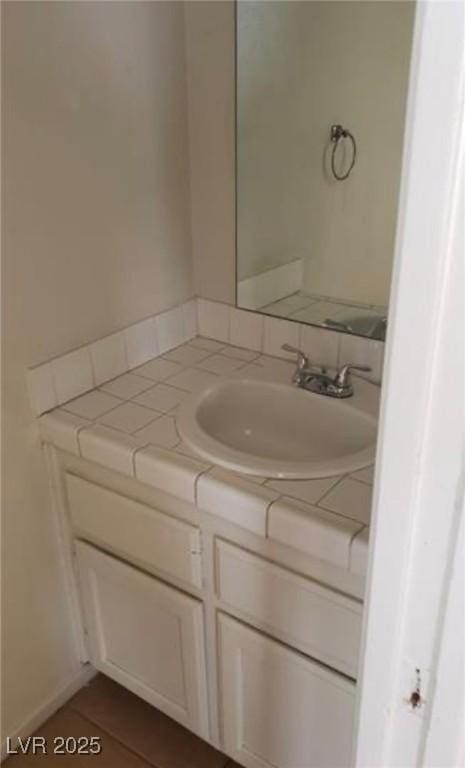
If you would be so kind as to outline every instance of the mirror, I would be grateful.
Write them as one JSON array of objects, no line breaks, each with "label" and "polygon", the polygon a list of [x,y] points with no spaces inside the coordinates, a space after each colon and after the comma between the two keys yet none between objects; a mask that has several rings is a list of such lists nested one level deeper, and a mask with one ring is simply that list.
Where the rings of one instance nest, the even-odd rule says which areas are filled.
[{"label": "mirror", "polygon": [[385,337],[396,224],[415,5],[411,2],[331,0],[305,2],[238,0],[236,24],[237,114],[237,306],[381,340]]}]

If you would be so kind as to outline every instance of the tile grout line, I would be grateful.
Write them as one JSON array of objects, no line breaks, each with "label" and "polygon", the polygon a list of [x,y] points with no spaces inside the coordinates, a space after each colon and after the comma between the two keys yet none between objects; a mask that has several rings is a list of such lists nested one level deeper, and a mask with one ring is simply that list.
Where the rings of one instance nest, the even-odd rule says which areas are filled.
[{"label": "tile grout line", "polygon": [[[367,486],[373,488],[373,482],[364,480],[357,478],[350,474],[347,477],[364,486]],[[357,470],[355,471],[359,471],[361,470]]]},{"label": "tile grout line", "polygon": [[[350,476],[347,474],[343,474],[345,475],[340,476],[338,480],[328,489],[323,493],[321,497],[315,502],[315,506],[319,506],[320,504],[326,497],[328,495],[342,483],[342,482]],[[323,509],[327,509],[326,508],[322,506]]]}]

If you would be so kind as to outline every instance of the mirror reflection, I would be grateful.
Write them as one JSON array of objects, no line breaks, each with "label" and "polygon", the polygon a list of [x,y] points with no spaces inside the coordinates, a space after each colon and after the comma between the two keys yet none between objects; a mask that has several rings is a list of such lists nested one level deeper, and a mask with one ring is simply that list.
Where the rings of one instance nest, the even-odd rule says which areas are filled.
[{"label": "mirror reflection", "polygon": [[274,315],[384,340],[386,327],[397,213],[414,14],[414,2],[364,1],[267,2],[251,0],[237,2],[237,306]]}]

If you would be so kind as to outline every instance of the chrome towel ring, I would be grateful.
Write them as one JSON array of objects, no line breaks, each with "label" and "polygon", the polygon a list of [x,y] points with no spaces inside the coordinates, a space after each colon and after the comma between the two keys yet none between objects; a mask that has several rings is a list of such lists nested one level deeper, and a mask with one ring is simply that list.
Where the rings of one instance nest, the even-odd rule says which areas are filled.
[{"label": "chrome towel ring", "polygon": [[[341,181],[347,179],[353,168],[355,163],[357,151],[356,141],[352,133],[339,124],[332,124],[330,131],[330,138],[333,145],[331,156],[331,170],[336,180]],[[342,141],[347,138],[350,139],[352,146],[352,158],[349,166],[347,170],[344,174],[340,174],[336,171],[335,162],[335,157],[337,148]]]}]

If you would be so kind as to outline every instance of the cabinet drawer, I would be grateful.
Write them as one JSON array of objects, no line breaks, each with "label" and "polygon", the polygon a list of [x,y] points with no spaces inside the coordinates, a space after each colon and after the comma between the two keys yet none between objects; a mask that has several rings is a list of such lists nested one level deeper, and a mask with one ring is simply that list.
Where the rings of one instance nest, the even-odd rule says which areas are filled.
[{"label": "cabinet drawer", "polygon": [[327,589],[314,582],[226,542],[217,539],[216,550],[216,588],[220,600],[243,615],[246,620],[256,624],[293,646],[352,677],[356,677],[360,639],[362,607],[358,602]]},{"label": "cabinet drawer", "polygon": [[338,768],[350,765],[353,726],[355,685],[351,681],[227,616],[219,614],[220,661],[220,682],[224,740],[226,751],[239,763],[249,768]]},{"label": "cabinet drawer", "polygon": [[153,508],[101,487],[76,476],[66,473],[67,492],[72,525],[76,533],[133,561],[137,564],[166,573],[196,587],[202,587],[200,544],[200,531],[193,526],[163,513]]},{"label": "cabinet drawer", "polygon": [[189,596],[82,542],[77,542],[77,553],[91,657],[94,666],[168,715],[203,737],[208,739],[208,717],[206,683],[203,608],[201,601]]}]

